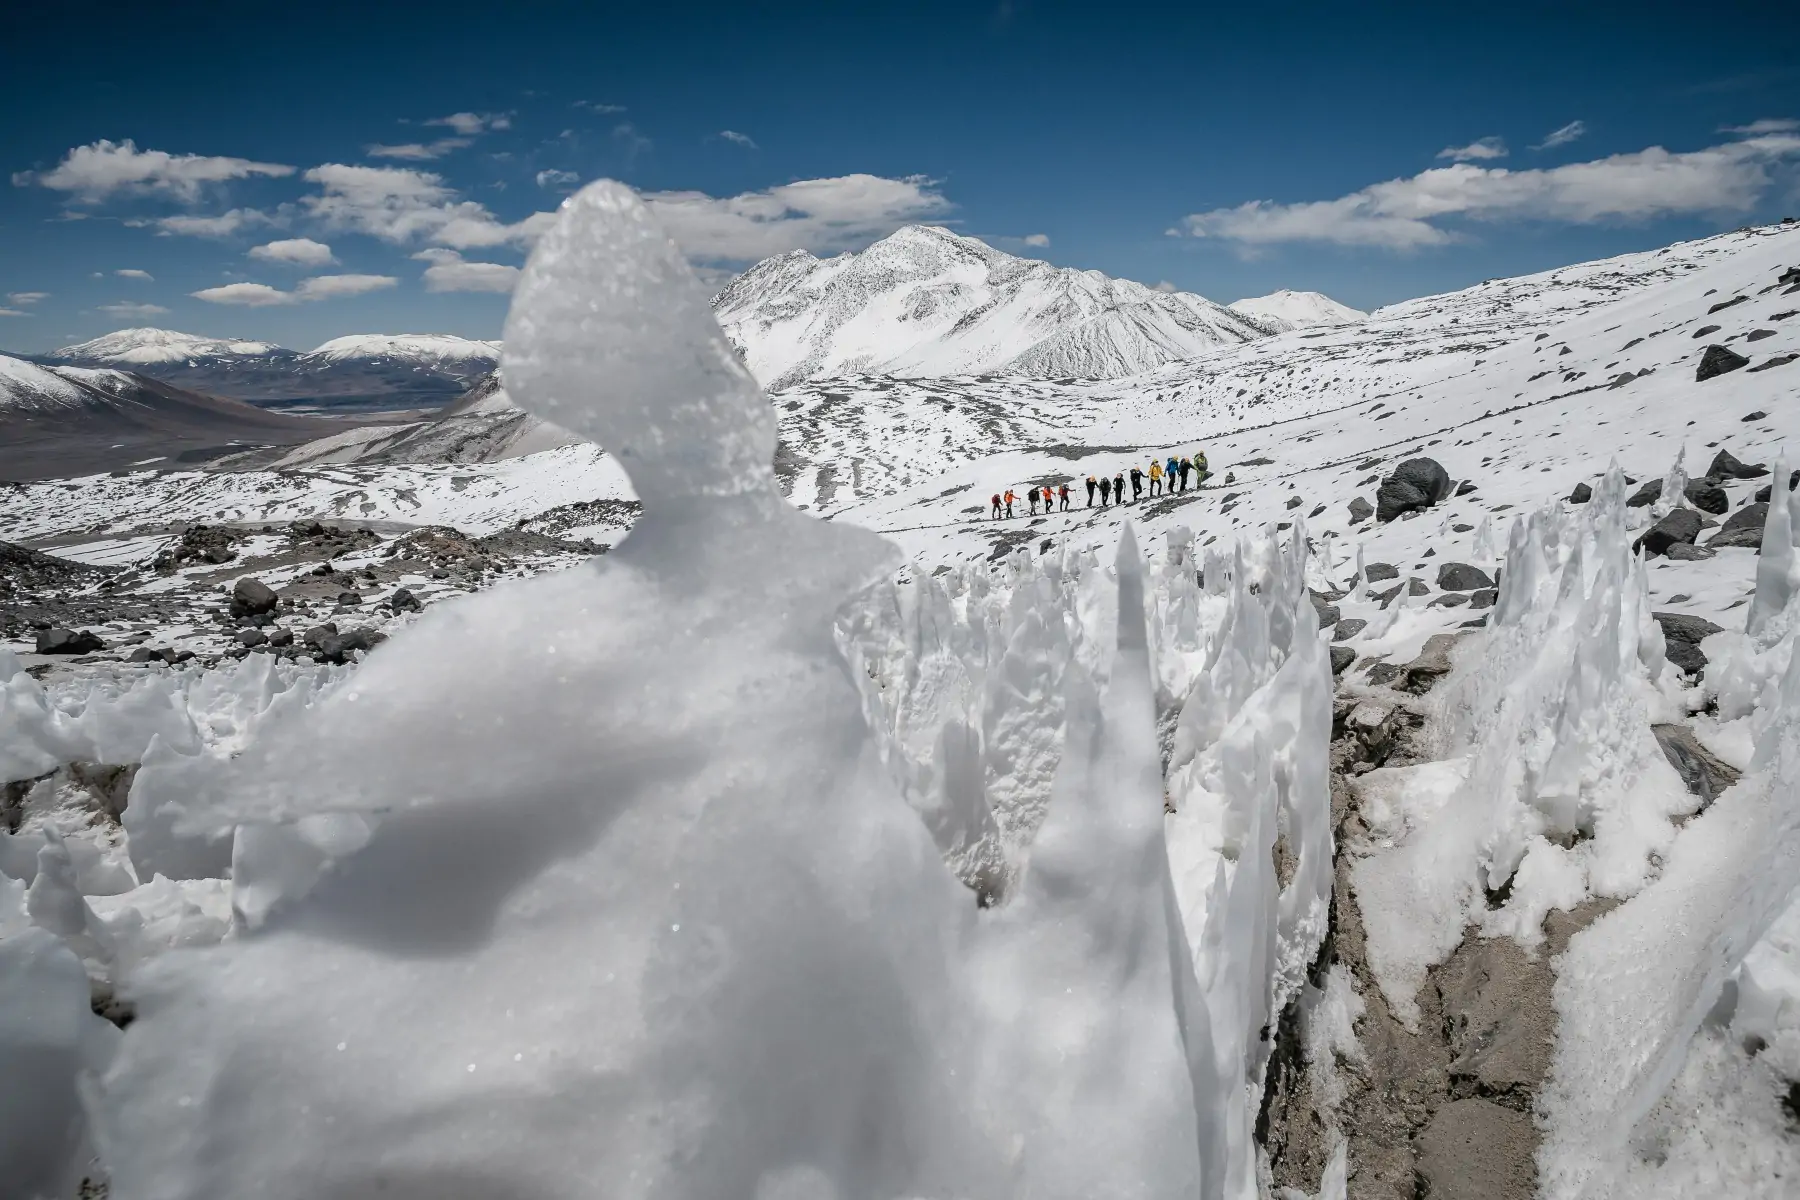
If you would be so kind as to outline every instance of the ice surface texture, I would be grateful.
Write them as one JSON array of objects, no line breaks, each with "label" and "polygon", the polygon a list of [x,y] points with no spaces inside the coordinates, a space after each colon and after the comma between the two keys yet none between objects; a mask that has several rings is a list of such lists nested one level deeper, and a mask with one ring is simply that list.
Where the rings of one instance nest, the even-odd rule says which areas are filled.
[{"label": "ice surface texture", "polygon": [[[1148,1197],[1246,1195],[1227,1156],[1259,1068],[1241,1030],[1216,1043],[1210,997],[1247,995],[1234,1024],[1269,1004],[1268,975],[1198,984],[1165,849],[1157,706],[1172,684],[1150,665],[1153,638],[1194,633],[1195,592],[1146,604],[1146,573],[1129,536],[1120,549],[1111,647],[1059,627],[1058,599],[1023,596],[992,661],[1001,687],[1056,700],[1064,743],[1053,763],[1032,748],[1004,776],[1036,834],[1012,861],[1005,903],[982,911],[939,850],[992,838],[978,723],[968,702],[924,704],[932,719],[888,721],[924,772],[883,756],[839,644],[843,604],[893,569],[893,554],[874,535],[797,514],[773,490],[768,406],[728,349],[685,262],[626,188],[599,183],[572,199],[527,266],[507,329],[508,382],[522,405],[617,451],[647,508],[630,537],[604,561],[434,608],[311,706],[275,719],[174,826],[194,836],[235,825],[241,936],[212,951],[164,956],[137,980],[139,1016],[105,1085],[103,1129],[118,1200],[344,1196],[429,1197]],[[1233,653],[1264,663],[1276,643],[1327,679],[1294,566]],[[1218,970],[1287,945],[1302,917],[1262,912],[1251,947]],[[965,686],[920,634],[917,639],[947,695]]]}]

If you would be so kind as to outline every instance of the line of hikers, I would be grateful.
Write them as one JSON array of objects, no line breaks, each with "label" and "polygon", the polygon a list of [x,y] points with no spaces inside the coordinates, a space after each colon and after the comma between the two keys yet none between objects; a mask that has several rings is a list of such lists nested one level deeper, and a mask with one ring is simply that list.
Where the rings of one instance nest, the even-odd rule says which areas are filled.
[{"label": "line of hikers", "polygon": [[[1147,469],[1135,465],[1110,477],[1090,475],[1086,478],[1087,507],[1093,508],[1097,492],[1102,507],[1126,503],[1127,474],[1131,489],[1130,502],[1141,499],[1147,482],[1150,497],[1188,491],[1190,476],[1196,488],[1209,476],[1205,454],[1197,451],[1193,458],[1170,456],[1163,462],[1152,460]],[[1037,515],[1041,503],[1045,514],[1055,511],[1068,511],[1070,507],[1070,488],[1067,482],[1057,485],[1033,485],[1025,492],[1030,515]],[[992,519],[1011,518],[1018,496],[1009,487],[1005,492],[991,496]]]}]

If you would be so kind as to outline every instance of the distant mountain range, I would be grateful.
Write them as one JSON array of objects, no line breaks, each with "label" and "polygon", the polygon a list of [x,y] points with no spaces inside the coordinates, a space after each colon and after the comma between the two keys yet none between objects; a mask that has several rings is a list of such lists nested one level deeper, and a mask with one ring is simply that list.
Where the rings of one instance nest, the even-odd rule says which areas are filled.
[{"label": "distant mountain range", "polygon": [[1126,376],[1318,321],[1357,320],[1364,316],[1316,293],[1281,293],[1228,307],[1191,293],[1158,290],[1141,284],[1008,255],[974,239],[939,227],[909,226],[859,252],[822,260],[800,250],[764,260],[731,282],[714,299],[715,312],[728,337],[766,388],[779,389],[811,379],[860,374],[922,378],[985,374],[1094,379]]},{"label": "distant mountain range", "polygon": [[16,481],[98,473],[134,465],[193,466],[246,446],[286,445],[311,440],[343,427],[343,422],[282,414],[236,400],[190,392],[140,374],[120,370],[47,366],[0,354],[0,480]]},{"label": "distant mountain range", "polygon": [[359,335],[334,339],[305,354],[267,342],[207,338],[173,331],[141,328],[124,330],[31,358],[40,365],[127,370],[186,390],[273,406],[307,405],[334,409],[432,407],[452,402],[473,381],[496,367],[499,357],[499,344],[443,335]]}]

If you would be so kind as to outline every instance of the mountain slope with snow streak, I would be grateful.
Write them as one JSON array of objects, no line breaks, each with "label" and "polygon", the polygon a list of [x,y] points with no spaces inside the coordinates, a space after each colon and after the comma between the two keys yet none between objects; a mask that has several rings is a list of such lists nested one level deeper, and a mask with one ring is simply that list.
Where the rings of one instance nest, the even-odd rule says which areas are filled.
[{"label": "mountain slope with snow streak", "polygon": [[122,330],[53,351],[48,358],[73,364],[89,365],[144,366],[155,364],[184,362],[193,359],[251,358],[262,359],[296,354],[273,343],[249,340],[211,338],[149,327]]},{"label": "mountain slope with snow streak", "polygon": [[935,227],[909,226],[863,250],[822,261],[801,250],[766,260],[732,281],[714,300],[715,312],[728,337],[766,388],[778,389],[813,378],[857,374],[933,377],[987,373],[1012,373],[1044,378],[1109,378],[1127,375],[1216,348],[1265,336],[1267,329],[1196,294],[1160,292],[1140,284],[1007,255],[978,240]]},{"label": "mountain slope with snow streak", "polygon": [[1354,324],[1367,319],[1368,314],[1340,303],[1321,293],[1306,291],[1293,291],[1284,289],[1264,296],[1236,300],[1226,307],[1277,333],[1321,325]]}]

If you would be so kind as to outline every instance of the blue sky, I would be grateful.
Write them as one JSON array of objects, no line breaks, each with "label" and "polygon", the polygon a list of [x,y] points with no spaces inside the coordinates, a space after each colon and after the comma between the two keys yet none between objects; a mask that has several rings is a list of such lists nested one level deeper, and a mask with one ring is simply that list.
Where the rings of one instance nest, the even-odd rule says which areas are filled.
[{"label": "blue sky", "polygon": [[509,280],[544,218],[572,182],[613,175],[648,193],[696,261],[720,274],[779,249],[854,249],[912,220],[946,224],[1011,251],[1230,300],[1283,287],[1320,290],[1361,308],[1800,212],[1800,26],[1779,5],[1107,5],[995,2],[829,5],[460,4],[15,6],[0,21],[8,56],[0,90],[0,312],[0,346],[29,353],[138,323],[302,347],[348,332],[499,333]]}]

